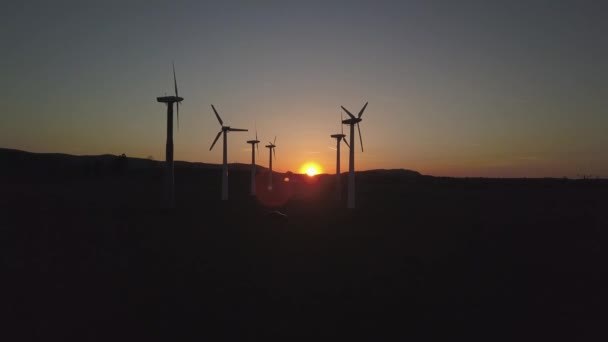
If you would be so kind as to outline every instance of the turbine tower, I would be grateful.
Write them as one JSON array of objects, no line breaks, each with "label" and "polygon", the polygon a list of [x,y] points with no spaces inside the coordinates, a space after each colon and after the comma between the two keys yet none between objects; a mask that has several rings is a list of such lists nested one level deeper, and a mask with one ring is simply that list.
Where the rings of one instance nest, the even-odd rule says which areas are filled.
[{"label": "turbine tower", "polygon": [[[336,192],[337,200],[341,200],[341,184],[340,161],[340,146],[342,141],[350,148],[348,143],[345,138],[346,135],[343,132],[343,126],[344,125],[340,124],[342,130],[341,134],[332,134],[330,137],[336,139],[336,149],[337,153],[336,170]],[[342,116],[341,119],[342,122]]]},{"label": "turbine tower", "polygon": [[178,128],[179,126],[179,105],[183,98],[178,96],[178,89],[176,79],[174,63],[173,65],[174,86],[175,96],[169,96],[157,97],[157,101],[166,104],[167,108],[167,129],[166,152],[165,190],[165,203],[166,207],[173,208],[175,205],[174,172],[173,151],[173,105],[175,102],[177,109],[177,116]]},{"label": "turbine tower", "polygon": [[221,126],[221,129],[216,136],[209,150],[211,151],[214,146],[222,133],[223,135],[223,153],[222,176],[222,185],[221,200],[228,200],[228,178],[227,155],[227,133],[231,131],[247,131],[247,129],[232,128],[229,126],[224,126],[221,118],[213,105],[211,105],[214,112]]},{"label": "turbine tower", "polygon": [[272,167],[273,153],[274,155],[274,159],[276,159],[276,151],[273,149],[277,146],[275,144],[276,142],[276,135],[273,143],[269,142],[269,145],[264,146],[269,149],[269,182],[268,189],[271,190],[273,189],[272,174]]},{"label": "turbine tower", "polygon": [[257,146],[260,143],[259,139],[258,141],[257,131],[257,127],[256,130],[256,136],[255,140],[248,140],[247,143],[252,145],[252,152],[251,157],[252,155],[251,170],[251,195],[254,196],[256,195],[256,186],[255,179],[256,172],[255,155],[256,146],[257,147],[258,154],[259,156],[259,146]]},{"label": "turbine tower", "polygon": [[347,206],[350,210],[355,208],[355,182],[354,159],[354,151],[355,147],[354,132],[354,126],[357,125],[357,127],[360,139],[362,153],[363,151],[363,144],[359,124],[362,120],[361,118],[368,104],[367,101],[356,117],[345,108],[342,105],[341,108],[349,115],[350,119],[342,120],[342,123],[350,126],[350,132],[349,136],[350,140],[349,171],[348,184],[348,191]]}]

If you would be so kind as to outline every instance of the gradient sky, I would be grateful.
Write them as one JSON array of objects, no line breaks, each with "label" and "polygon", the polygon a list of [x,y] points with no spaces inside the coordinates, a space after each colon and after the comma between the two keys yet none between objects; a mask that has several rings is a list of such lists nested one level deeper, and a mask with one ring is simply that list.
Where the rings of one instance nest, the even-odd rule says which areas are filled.
[{"label": "gradient sky", "polygon": [[[437,176],[521,177],[595,175],[608,177],[608,38],[608,5],[601,1],[390,1],[242,1],[128,1],[123,2],[99,1],[17,1],[1,6],[2,31],[0,146],[38,152],[59,152],[75,154],[116,154],[164,160],[166,114],[164,106],[156,102],[156,96],[173,93],[171,62],[175,61],[180,92],[184,99],[180,117],[180,129],[175,136],[175,158],[179,160],[221,163],[221,144],[209,152],[209,146],[220,127],[209,105],[214,104],[227,124],[252,131],[229,134],[229,162],[250,163],[249,146],[244,141],[253,137],[254,121],[263,143],[278,136],[276,170],[297,172],[306,161],[317,161],[328,173],[335,169],[334,143],[328,135],[339,132],[340,104],[356,113],[366,101],[370,101],[361,126],[366,152],[356,151],[356,170],[380,168],[406,168]],[[261,149],[262,166],[268,163],[268,150]],[[347,152],[343,148],[342,171],[348,166]]]}]

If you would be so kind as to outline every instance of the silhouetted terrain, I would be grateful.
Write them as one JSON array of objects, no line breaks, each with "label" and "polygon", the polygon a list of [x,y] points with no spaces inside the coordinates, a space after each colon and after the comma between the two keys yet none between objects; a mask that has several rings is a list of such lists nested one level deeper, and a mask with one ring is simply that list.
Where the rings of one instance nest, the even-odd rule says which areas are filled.
[{"label": "silhouetted terrain", "polygon": [[[272,193],[265,191],[266,169],[258,168],[258,200],[249,197],[249,165],[230,165],[230,201],[220,202],[220,166],[197,163],[176,162],[175,176],[177,209],[162,210],[163,162],[114,156],[73,156],[0,150],[0,180],[3,306],[14,323],[7,326],[23,340],[231,340],[435,340],[460,339],[492,341],[501,340],[604,340],[608,306],[606,260],[608,216],[608,184],[607,180],[435,178],[406,170],[377,170],[357,173],[357,209],[351,212],[334,199],[334,176],[323,175],[312,178],[290,174],[275,174],[276,186]],[[288,216],[267,215],[276,209]]]}]

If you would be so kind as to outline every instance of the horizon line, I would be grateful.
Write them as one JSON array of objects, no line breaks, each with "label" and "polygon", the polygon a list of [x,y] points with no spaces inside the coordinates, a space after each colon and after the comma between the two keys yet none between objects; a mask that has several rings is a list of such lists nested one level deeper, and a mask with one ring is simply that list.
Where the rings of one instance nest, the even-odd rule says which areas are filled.
[{"label": "horizon line", "polygon": [[[360,172],[386,170],[400,170],[416,172],[423,176],[428,176],[438,178],[448,178],[467,179],[471,178],[482,179],[567,179],[578,180],[576,179],[587,180],[596,179],[601,180],[608,179],[608,176],[589,174],[577,174],[576,177],[562,176],[538,176],[534,177],[528,176],[513,177],[503,176],[498,177],[494,176],[490,177],[486,176],[450,176],[440,175],[424,174],[416,170],[404,168],[375,168],[371,169],[356,170],[355,172]],[[102,154],[74,154],[62,152],[34,152],[16,148],[6,147],[0,147],[0,150],[9,150],[26,153],[39,154],[48,154],[65,155],[79,157],[112,156],[120,156],[121,154],[104,153]],[[181,160],[175,160],[174,162],[196,163],[200,164],[215,165],[221,166],[223,164],[219,163],[219,164],[201,161]],[[136,159],[149,160],[155,162],[164,162],[164,160],[151,159],[147,157],[129,156],[125,153],[126,157]],[[293,174],[305,175],[305,173],[294,172],[290,170],[284,171],[273,170],[279,173],[286,173],[290,172]],[[230,164],[250,165],[250,163],[237,162],[227,163]],[[320,173],[314,176],[325,175],[334,175],[334,173]],[[256,165],[265,168],[269,168],[262,165],[256,163]],[[347,172],[341,172],[341,174],[347,174]]]}]

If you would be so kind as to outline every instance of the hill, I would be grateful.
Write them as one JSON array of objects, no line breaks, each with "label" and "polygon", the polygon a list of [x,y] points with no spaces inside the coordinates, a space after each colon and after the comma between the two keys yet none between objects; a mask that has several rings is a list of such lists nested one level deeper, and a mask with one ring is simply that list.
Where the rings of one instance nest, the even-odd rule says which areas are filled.
[{"label": "hill", "polygon": [[[151,169],[162,169],[165,162],[148,159],[109,154],[99,155],[74,155],[59,153],[36,153],[12,149],[0,148],[0,163],[5,166],[0,170],[0,175],[9,175],[17,177],[66,177],[85,176],[93,174],[114,174]],[[394,181],[404,177],[415,177],[422,176],[419,172],[402,169],[375,169],[377,170],[356,171],[357,176],[363,179],[375,179],[385,181]],[[175,161],[174,165],[175,169],[221,170],[221,164],[214,164],[197,162]],[[249,172],[252,165],[240,163],[229,163],[228,168],[233,172]],[[288,172],[295,181],[305,175]],[[266,172],[267,168],[256,164],[258,172]],[[287,173],[272,171],[281,176],[287,175]],[[333,176],[328,173],[317,177]],[[348,174],[344,171],[343,175]]]},{"label": "hill", "polygon": [[[103,170],[107,170],[115,168],[117,164],[123,164],[126,169],[145,169],[162,168],[164,165],[164,161],[158,161],[154,160],[117,155],[106,154],[102,155],[74,155],[58,153],[36,153],[10,149],[0,148],[0,161],[6,166],[3,172],[7,172],[33,171],[41,169],[60,170],[69,170],[70,173],[88,168],[98,167]],[[222,165],[196,162],[176,161],[174,163],[175,168],[220,169]],[[239,170],[249,170],[251,164],[234,163],[230,163],[229,168]],[[262,169],[266,168],[258,166]]]}]

